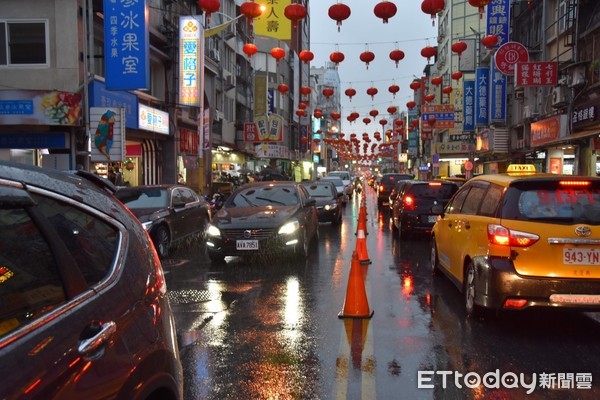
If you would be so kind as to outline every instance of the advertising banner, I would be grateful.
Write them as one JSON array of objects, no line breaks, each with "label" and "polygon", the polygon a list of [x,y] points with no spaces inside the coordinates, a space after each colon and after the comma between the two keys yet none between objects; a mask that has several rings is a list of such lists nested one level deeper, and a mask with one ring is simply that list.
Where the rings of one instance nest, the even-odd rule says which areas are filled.
[{"label": "advertising banner", "polygon": [[531,140],[530,142],[532,147],[537,146],[565,137],[567,133],[567,114],[557,115],[531,124]]},{"label": "advertising banner", "polygon": [[271,0],[256,0],[257,3],[265,6],[266,8],[262,15],[255,19],[253,23],[254,31],[256,35],[271,37],[281,40],[291,40],[291,20],[285,17],[284,13],[286,7],[293,2],[290,0],[279,0],[275,1]]},{"label": "advertising banner", "polygon": [[267,115],[267,77],[264,75],[255,75],[254,80],[254,116]]},{"label": "advertising banner", "polygon": [[450,154],[463,153],[467,153],[475,149],[475,145],[471,143],[457,142],[446,142],[444,143],[436,143],[436,153],[441,154]]},{"label": "advertising banner", "polygon": [[496,35],[499,39],[496,48],[509,41],[509,32],[510,10],[510,4],[509,0],[492,0],[487,7],[487,14],[486,35]]},{"label": "advertising banner", "polygon": [[283,117],[277,114],[272,114],[268,116],[264,115],[257,117],[254,122],[248,122],[244,123],[244,141],[249,142],[281,142],[283,139]]},{"label": "advertising banner", "polygon": [[124,161],[125,157],[125,112],[124,108],[114,108],[90,107],[90,126],[91,148],[90,160],[93,162],[111,162]]},{"label": "advertising banner", "polygon": [[423,122],[430,126],[429,121],[430,117],[435,117],[435,122],[432,128],[437,129],[445,129],[454,127],[454,105],[450,104],[436,104],[432,105],[423,105],[421,109]]},{"label": "advertising banner", "polygon": [[110,90],[122,90],[149,89],[150,85],[149,40],[148,13],[146,7],[146,0],[128,1],[104,0],[104,55],[106,75],[106,87]]},{"label": "advertising banner", "polygon": [[475,92],[475,126],[488,126],[489,122],[489,87],[490,69],[487,67],[479,67],[476,69]]},{"label": "advertising banner", "polygon": [[464,80],[463,85],[464,85],[463,100],[463,131],[472,132],[475,130],[475,81],[471,80]]},{"label": "advertising banner", "polygon": [[558,86],[558,62],[528,62],[526,63],[517,63],[515,69],[515,86]]},{"label": "advertising banner", "polygon": [[163,134],[169,134],[169,117],[168,113],[154,108],[139,104],[138,109],[138,120],[139,128],[145,130],[151,131]]},{"label": "advertising banner", "polygon": [[57,91],[15,90],[0,90],[0,125],[49,125],[72,126],[79,125],[82,111],[81,98],[81,94]]},{"label": "advertising banner", "polygon": [[179,63],[179,103],[199,107],[203,105],[203,91],[202,84],[204,80],[204,48],[203,27],[200,22],[202,16],[180,16],[179,21],[179,34],[180,48]]},{"label": "advertising banner", "polygon": [[503,122],[506,118],[506,112],[507,106],[506,102],[507,96],[506,97],[507,87],[507,76],[501,73],[495,66],[492,57],[491,66],[490,105],[490,119],[495,122]]}]

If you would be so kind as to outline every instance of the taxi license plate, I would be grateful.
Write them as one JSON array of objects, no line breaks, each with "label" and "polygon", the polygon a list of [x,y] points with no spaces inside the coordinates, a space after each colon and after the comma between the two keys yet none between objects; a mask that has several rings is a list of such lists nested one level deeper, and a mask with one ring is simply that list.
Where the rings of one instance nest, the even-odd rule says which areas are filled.
[{"label": "taxi license plate", "polygon": [[259,244],[258,240],[237,240],[236,243],[236,249],[239,250],[258,250],[259,248]]},{"label": "taxi license plate", "polygon": [[569,265],[600,265],[600,249],[592,248],[563,248],[563,263]]},{"label": "taxi license plate", "polygon": [[600,305],[600,295],[578,294],[552,294],[550,297],[550,301],[554,303],[565,304],[571,304],[594,305]]}]

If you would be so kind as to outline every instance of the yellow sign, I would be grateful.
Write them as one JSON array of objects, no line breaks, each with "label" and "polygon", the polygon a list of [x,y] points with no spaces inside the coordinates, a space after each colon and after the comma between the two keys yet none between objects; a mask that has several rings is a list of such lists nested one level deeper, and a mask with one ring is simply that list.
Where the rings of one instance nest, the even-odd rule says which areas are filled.
[{"label": "yellow sign", "polygon": [[253,23],[254,29],[254,33],[258,35],[271,37],[282,40],[291,40],[291,21],[284,16],[284,11],[287,6],[291,4],[291,0],[280,0],[276,1],[270,0],[258,0],[257,3],[265,6],[266,9],[261,16],[255,19]]},{"label": "yellow sign", "polygon": [[256,75],[254,79],[254,116],[267,115],[267,77],[264,75]]},{"label": "yellow sign", "polygon": [[525,175],[532,174],[536,173],[536,169],[535,165],[531,164],[510,164],[507,169],[507,173],[515,175]]}]

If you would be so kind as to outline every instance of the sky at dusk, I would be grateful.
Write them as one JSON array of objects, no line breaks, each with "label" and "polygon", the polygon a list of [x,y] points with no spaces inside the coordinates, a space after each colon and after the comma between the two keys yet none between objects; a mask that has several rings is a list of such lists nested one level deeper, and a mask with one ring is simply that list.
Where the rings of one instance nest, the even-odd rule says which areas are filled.
[{"label": "sky at dusk", "polygon": [[[421,0],[393,0],[399,11],[386,24],[374,14],[373,9],[380,0],[346,0],[342,2],[351,8],[351,16],[342,23],[339,33],[335,21],[328,16],[328,8],[339,0],[319,0],[310,2],[311,32],[311,51],[316,55],[311,63],[311,67],[324,67],[329,60],[329,55],[336,50],[343,52],[346,59],[337,67],[341,82],[342,122],[342,131],[348,134],[355,133],[360,136],[364,132],[382,131],[379,120],[387,117],[387,108],[392,105],[397,106],[400,111],[406,110],[406,102],[413,99],[413,91],[409,86],[415,77],[421,77],[427,61],[420,53],[423,46],[437,46],[437,21],[433,27],[431,17],[421,11]],[[395,62],[389,58],[389,53],[397,48],[405,52],[405,57],[396,68]],[[375,53],[375,59],[367,67],[359,58],[360,54],[367,49]],[[371,109],[377,109],[380,113],[368,126],[361,121],[365,117],[371,118],[368,114]],[[346,118],[354,110],[361,115],[354,123],[350,123]],[[401,88],[394,98],[387,88],[394,83]],[[351,100],[343,92],[351,86],[358,92]],[[373,99],[365,92],[371,86],[376,87],[378,92]]]}]

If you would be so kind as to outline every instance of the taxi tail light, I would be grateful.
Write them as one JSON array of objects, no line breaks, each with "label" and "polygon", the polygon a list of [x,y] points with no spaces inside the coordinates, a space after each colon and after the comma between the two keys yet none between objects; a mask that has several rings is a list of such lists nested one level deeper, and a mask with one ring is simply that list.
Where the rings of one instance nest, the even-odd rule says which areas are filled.
[{"label": "taxi tail light", "polygon": [[504,308],[520,308],[524,307],[527,303],[527,300],[525,299],[507,298],[509,299],[506,299],[503,305]]},{"label": "taxi tail light", "polygon": [[575,180],[561,180],[560,182],[559,180],[559,185],[569,187],[586,187],[590,185],[591,185],[591,181]]},{"label": "taxi tail light", "polygon": [[379,191],[384,191],[384,185],[380,185],[379,187]]},{"label": "taxi tail light", "polygon": [[539,236],[534,234],[514,230],[510,230],[500,225],[494,224],[488,224],[488,238],[490,243],[501,246],[524,247],[528,247],[539,241]]},{"label": "taxi tail light", "polygon": [[409,210],[415,210],[415,201],[413,197],[409,195],[408,195],[403,198],[403,203],[404,209]]}]

